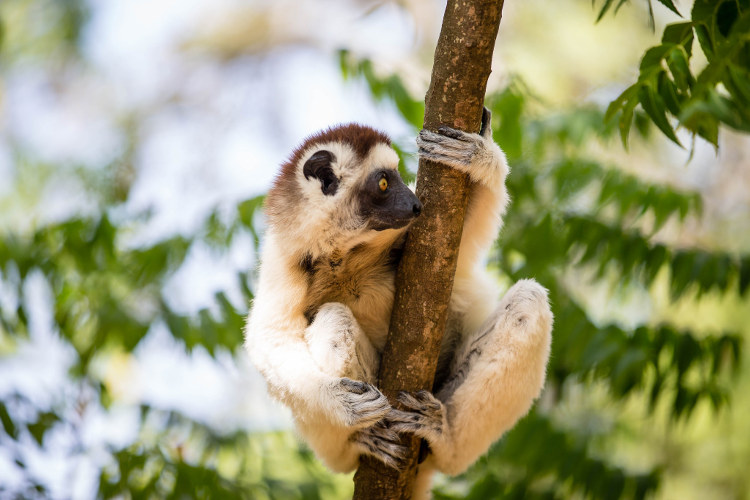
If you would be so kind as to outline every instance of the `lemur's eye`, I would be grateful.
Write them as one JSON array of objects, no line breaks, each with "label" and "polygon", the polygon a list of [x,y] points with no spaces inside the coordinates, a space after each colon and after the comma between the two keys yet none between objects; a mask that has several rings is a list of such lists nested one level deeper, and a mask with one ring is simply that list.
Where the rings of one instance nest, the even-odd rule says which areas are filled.
[{"label": "lemur's eye", "polygon": [[384,192],[388,187],[388,182],[386,178],[385,177],[381,177],[381,178],[379,181],[379,186],[380,190]]}]

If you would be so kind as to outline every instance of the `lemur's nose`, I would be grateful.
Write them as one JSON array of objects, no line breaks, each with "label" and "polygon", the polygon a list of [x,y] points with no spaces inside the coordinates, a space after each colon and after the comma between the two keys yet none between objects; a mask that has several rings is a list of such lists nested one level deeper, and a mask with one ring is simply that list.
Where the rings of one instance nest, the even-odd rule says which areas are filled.
[{"label": "lemur's nose", "polygon": [[420,215],[422,210],[422,205],[421,203],[418,199],[414,204],[412,208],[413,213],[415,217]]}]

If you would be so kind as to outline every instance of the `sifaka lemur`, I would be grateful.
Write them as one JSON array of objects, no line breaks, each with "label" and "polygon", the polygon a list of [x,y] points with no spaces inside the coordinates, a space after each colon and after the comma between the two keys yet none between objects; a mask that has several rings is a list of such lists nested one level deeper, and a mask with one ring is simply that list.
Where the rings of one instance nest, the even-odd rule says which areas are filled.
[{"label": "sifaka lemur", "polygon": [[500,229],[508,200],[505,182],[508,169],[504,154],[491,138],[490,113],[484,109],[481,134],[469,134],[443,126],[436,132],[422,130],[417,139],[420,156],[449,166],[469,175],[470,193],[447,322],[433,392],[401,393],[399,400],[405,409],[395,409],[375,386],[382,349],[387,335],[393,302],[395,272],[409,224],[420,215],[422,204],[400,178],[397,168],[399,160],[387,135],[356,123],[334,127],[308,138],[282,167],[265,202],[268,221],[256,294],[246,327],[246,346],[252,361],[266,379],[270,394],[291,409],[298,431],[316,453],[333,471],[347,472],[357,467],[361,453],[370,455],[395,468],[400,465],[404,452],[397,433],[409,432],[425,439],[431,452],[419,467],[416,496],[422,496],[434,469],[453,475],[465,470],[528,411],[543,387],[551,340],[552,317],[545,289],[530,278],[515,283],[500,301],[495,281],[484,271],[487,254]]}]

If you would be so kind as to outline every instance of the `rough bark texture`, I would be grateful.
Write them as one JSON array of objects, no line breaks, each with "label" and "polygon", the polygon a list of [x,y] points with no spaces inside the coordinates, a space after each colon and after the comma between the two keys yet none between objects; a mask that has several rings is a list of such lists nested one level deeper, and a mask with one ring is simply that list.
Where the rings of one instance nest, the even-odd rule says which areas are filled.
[{"label": "rough bark texture", "polygon": [[[440,346],[445,327],[468,193],[468,180],[466,176],[434,162],[420,161],[417,179],[417,194],[424,206],[423,214],[410,230],[396,280],[396,294],[388,338],[382,357],[378,385],[393,403],[400,390],[413,391],[432,388]],[[448,0],[435,55],[430,86],[426,96],[425,128],[435,131],[442,124],[469,132],[479,132],[486,85],[491,69],[492,55],[502,12],[503,0]],[[355,476],[354,500],[407,499],[411,497],[417,462],[419,439],[405,436],[403,440],[411,449],[408,466],[400,473],[375,460],[364,457]]]}]

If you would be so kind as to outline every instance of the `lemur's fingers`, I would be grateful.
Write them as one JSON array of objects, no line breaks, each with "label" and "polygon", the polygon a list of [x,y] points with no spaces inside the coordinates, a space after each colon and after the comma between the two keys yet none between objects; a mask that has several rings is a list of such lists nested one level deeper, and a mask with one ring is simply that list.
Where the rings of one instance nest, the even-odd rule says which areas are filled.
[{"label": "lemur's fingers", "polygon": [[416,141],[418,146],[433,147],[437,147],[445,149],[452,149],[460,151],[474,151],[481,146],[481,137],[476,134],[471,134],[445,126],[440,126],[437,132],[424,129],[419,132]]},{"label": "lemur's fingers", "polygon": [[447,126],[439,126],[438,129],[438,134],[443,136],[462,141],[467,142],[472,142],[473,140],[470,134],[457,129],[452,128]]},{"label": "lemur's fingers", "polygon": [[389,425],[385,420],[381,421],[370,427],[361,430],[352,435],[351,440],[358,445],[361,453],[372,456],[393,468],[399,470],[403,467],[406,454],[408,450],[405,446],[401,445],[398,433],[393,429]]},{"label": "lemur's fingers", "polygon": [[341,378],[334,384],[333,389],[334,396],[342,405],[345,413],[344,420],[348,426],[358,428],[369,426],[381,420],[391,408],[387,398],[375,387],[367,383],[346,378]]},{"label": "lemur's fingers", "polygon": [[426,130],[422,130],[419,134],[416,141],[419,148],[419,153],[421,157],[459,168],[469,166],[474,155],[478,148],[473,142],[469,142]]},{"label": "lemur's fingers", "polygon": [[437,132],[422,129],[417,137],[417,142],[418,146],[424,145],[427,146],[431,144],[435,147],[464,151],[473,152],[483,147],[483,139],[480,135],[468,133],[448,127],[440,126]]},{"label": "lemur's fingers", "polygon": [[399,432],[409,432],[429,440],[434,439],[442,434],[446,425],[444,405],[428,391],[419,391],[415,393],[401,392],[398,397],[398,401],[407,409],[403,410],[392,409],[385,417],[391,428]]}]

